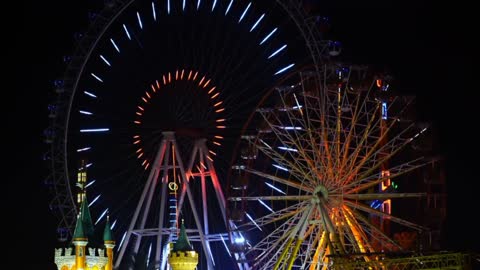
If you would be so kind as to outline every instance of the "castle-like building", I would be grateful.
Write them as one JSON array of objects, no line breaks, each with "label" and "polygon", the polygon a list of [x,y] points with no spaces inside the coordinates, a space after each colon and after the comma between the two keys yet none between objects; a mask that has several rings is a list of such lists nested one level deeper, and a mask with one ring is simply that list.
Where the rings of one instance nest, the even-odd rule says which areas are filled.
[{"label": "castle-like building", "polygon": [[168,262],[173,270],[195,270],[198,263],[198,254],[192,247],[189,241],[187,236],[186,231],[183,220],[182,221],[180,232],[177,241],[173,245],[173,247],[168,257]]},{"label": "castle-like building", "polygon": [[94,229],[86,198],[84,197],[81,203],[80,212],[77,218],[75,230],[72,239],[72,246],[67,248],[56,248],[55,253],[54,260],[58,270],[113,270],[113,249],[115,245],[108,216],[103,233],[103,245],[95,244],[93,237]]}]

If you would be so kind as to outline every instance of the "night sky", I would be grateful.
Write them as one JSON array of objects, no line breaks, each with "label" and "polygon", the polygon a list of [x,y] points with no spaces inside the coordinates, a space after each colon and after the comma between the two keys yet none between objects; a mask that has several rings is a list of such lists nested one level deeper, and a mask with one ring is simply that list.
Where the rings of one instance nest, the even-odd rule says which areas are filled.
[{"label": "night sky", "polygon": [[[390,69],[404,89],[417,95],[419,99],[419,115],[432,122],[438,152],[446,156],[446,165],[448,192],[448,216],[444,247],[448,250],[479,251],[478,223],[473,221],[479,214],[478,183],[478,140],[475,130],[478,126],[478,85],[473,85],[473,77],[478,76],[473,69],[473,35],[478,32],[473,25],[475,18],[470,15],[472,8],[464,5],[463,1],[453,1],[447,4],[427,0],[385,1],[321,1],[318,14],[330,16],[332,23],[331,35],[344,43],[344,54],[360,63],[371,64]],[[12,86],[2,91],[2,95],[7,125],[4,125],[3,156],[7,161],[4,195],[6,212],[1,215],[10,250],[17,252],[21,249],[29,249],[25,264],[42,269],[54,269],[53,255],[56,244],[56,221],[49,210],[48,203],[52,196],[42,182],[49,172],[41,157],[48,148],[43,142],[42,134],[48,123],[47,106],[54,96],[53,81],[62,74],[64,68],[62,57],[69,54],[74,48],[73,33],[86,27],[88,11],[96,5],[94,1],[65,0],[23,2],[14,12],[17,16],[5,25],[13,30],[13,50],[3,50],[12,59],[15,72]],[[10,37],[4,33],[2,40],[11,46]],[[44,246],[34,250],[33,243]]]}]

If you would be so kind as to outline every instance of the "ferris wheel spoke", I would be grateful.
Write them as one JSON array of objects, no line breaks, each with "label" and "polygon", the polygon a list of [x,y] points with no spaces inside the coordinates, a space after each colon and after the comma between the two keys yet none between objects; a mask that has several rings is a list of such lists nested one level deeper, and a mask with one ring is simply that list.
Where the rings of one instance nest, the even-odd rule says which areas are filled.
[{"label": "ferris wheel spoke", "polygon": [[366,205],[355,202],[345,200],[345,204],[349,206],[354,209],[358,209],[373,215],[376,215],[386,219],[388,219],[394,222],[407,227],[414,229],[418,231],[422,231],[426,230],[426,228],[417,224],[413,223],[386,213],[372,208]]},{"label": "ferris wheel spoke", "polygon": [[236,228],[241,229],[252,227],[252,228],[257,225],[262,228],[267,225],[272,223],[284,220],[302,211],[308,202],[302,200],[302,202],[294,204],[288,207],[278,210],[274,211],[274,212],[264,216],[257,218],[250,222],[241,224]]},{"label": "ferris wheel spoke", "polygon": [[366,235],[362,227],[352,213],[352,212],[347,206],[343,205],[342,212],[349,229],[350,229],[350,233],[353,239],[350,242],[356,246],[354,248],[356,253],[360,252],[363,253],[370,252],[374,251],[370,244],[369,245],[369,240]]},{"label": "ferris wheel spoke", "polygon": [[239,197],[230,197],[229,200],[232,201],[256,201],[260,200],[281,201],[304,201],[312,199],[312,195],[280,195],[278,196],[259,196]]},{"label": "ferris wheel spoke", "polygon": [[329,196],[336,197],[334,196],[342,197],[346,199],[355,200],[383,200],[401,198],[418,198],[426,196],[426,193],[362,193],[360,194],[348,194],[336,195],[332,194]]},{"label": "ferris wheel spoke", "polygon": [[307,193],[311,193],[313,190],[312,188],[305,186],[290,179],[286,179],[276,176],[261,172],[260,171],[246,168],[245,167],[244,171],[255,174],[256,175],[288,186]]},{"label": "ferris wheel spoke", "polygon": [[[344,186],[343,188],[347,194],[354,194],[367,189],[376,185],[388,179],[393,179],[397,177],[424,166],[432,162],[430,161],[425,161],[424,158],[420,158],[413,160],[403,164],[398,165],[392,168],[389,168],[390,174],[383,176],[381,172],[372,175],[368,177],[363,179],[359,178],[358,180],[354,181],[348,185]],[[338,188],[335,192],[339,192]]]},{"label": "ferris wheel spoke", "polygon": [[382,243],[387,243],[392,246],[398,249],[402,249],[398,244],[389,237],[381,230],[375,225],[373,224],[363,215],[354,209],[351,208],[347,206],[345,206],[346,209],[355,216],[356,219],[364,224],[363,229],[364,232],[369,234],[369,236],[377,240]]}]

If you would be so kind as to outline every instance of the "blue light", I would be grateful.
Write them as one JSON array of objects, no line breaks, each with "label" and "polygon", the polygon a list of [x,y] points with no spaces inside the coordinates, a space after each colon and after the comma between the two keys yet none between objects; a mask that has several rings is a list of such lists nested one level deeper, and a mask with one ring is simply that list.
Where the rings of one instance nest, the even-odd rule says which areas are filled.
[{"label": "blue light", "polygon": [[91,147],[83,147],[85,148],[77,149],[77,152],[82,152],[87,151],[91,149]]},{"label": "blue light", "polygon": [[119,48],[116,44],[113,39],[110,39],[111,42],[114,47],[117,51],[118,52],[120,53],[120,49]]},{"label": "blue light", "polygon": [[212,7],[212,11],[211,9],[212,13],[215,8],[217,1],[218,0],[214,0]]},{"label": "blue light", "polygon": [[152,2],[152,12],[154,20],[155,22],[156,20],[156,14],[155,5],[153,1]]},{"label": "blue light", "polygon": [[96,98],[97,98],[97,96],[90,92],[86,91],[84,91],[84,95],[85,94],[91,97]]},{"label": "blue light", "polygon": [[234,0],[231,0],[226,10],[225,14],[226,16],[229,11],[232,5]]},{"label": "blue light", "polygon": [[107,59],[102,55],[100,55],[100,57],[108,66],[112,66],[111,65]]},{"label": "blue light", "polygon": [[274,74],[275,75],[277,75],[291,68],[296,64],[293,63],[281,69]]},{"label": "blue light", "polygon": [[90,207],[100,198],[101,194],[97,196],[88,206],[89,207]]},{"label": "blue light", "polygon": [[88,168],[92,166],[94,164],[92,163],[88,163],[88,165],[87,163],[85,167]]},{"label": "blue light", "polygon": [[143,26],[139,12],[135,13],[137,14],[137,18],[140,29],[143,29]]},{"label": "blue light", "polygon": [[117,222],[117,220],[115,220],[112,224],[110,228],[112,230],[113,230]]},{"label": "blue light", "polygon": [[284,45],[278,49],[267,58],[269,59],[273,57],[283,50],[288,46],[286,44]]},{"label": "blue light", "polygon": [[260,227],[251,216],[247,213],[245,213],[248,219],[261,231],[263,231]]},{"label": "blue light", "polygon": [[250,30],[251,33],[253,30],[254,30],[264,17],[265,16],[265,12],[264,14],[262,14],[252,27]]},{"label": "blue light", "polygon": [[81,129],[80,132],[82,133],[97,132],[104,132],[109,131],[109,128],[100,128],[96,129]]},{"label": "blue light", "polygon": [[273,164],[271,165],[281,170],[289,172],[287,171],[290,171],[286,168],[276,164]]},{"label": "blue light", "polygon": [[92,181],[88,183],[85,187],[86,188],[87,188],[92,185],[96,182],[96,180],[92,180]]},{"label": "blue light", "polygon": [[385,120],[387,119],[387,104],[386,102],[382,102],[382,119]]},{"label": "blue light", "polygon": [[200,6],[201,0],[198,0],[197,3],[197,10],[198,10]]},{"label": "blue light", "polygon": [[104,83],[103,82],[103,80],[99,77],[93,73],[91,73],[92,78],[93,77],[100,82]]},{"label": "blue light", "polygon": [[186,6],[186,0],[183,0],[182,9],[182,11],[184,11]]},{"label": "blue light", "polygon": [[298,152],[298,151],[297,149],[281,146],[277,147],[282,150],[294,152]]},{"label": "blue light", "polygon": [[242,14],[238,22],[239,23],[241,22],[249,9],[251,5],[251,2],[250,2]]},{"label": "blue light", "polygon": [[271,208],[262,201],[263,200],[258,199],[259,202],[266,208],[273,213],[274,212],[272,208]]},{"label": "blue light", "polygon": [[170,0],[167,0],[167,13],[170,14]]},{"label": "blue light", "polygon": [[276,32],[278,28],[276,28],[272,30],[260,43],[261,46],[264,42],[265,42]]},{"label": "blue light", "polygon": [[125,239],[127,232],[126,230],[122,237],[119,245],[117,249],[117,251],[119,251]]},{"label": "blue light", "polygon": [[285,195],[287,194],[278,188],[269,183],[265,182],[266,185],[275,190]]},{"label": "blue light", "polygon": [[104,211],[100,216],[95,223],[96,226],[100,220],[105,216],[108,211],[108,208],[104,210]]},{"label": "blue light", "polygon": [[87,111],[79,110],[80,113],[86,115],[93,115],[93,113]]},{"label": "blue light", "polygon": [[129,32],[125,24],[123,24],[123,28],[129,40],[131,40],[131,37]]}]

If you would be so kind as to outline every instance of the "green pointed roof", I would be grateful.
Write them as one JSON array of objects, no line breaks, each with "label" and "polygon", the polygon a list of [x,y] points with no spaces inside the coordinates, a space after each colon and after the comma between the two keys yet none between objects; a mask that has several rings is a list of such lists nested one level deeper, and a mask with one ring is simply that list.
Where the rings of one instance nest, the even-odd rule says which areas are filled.
[{"label": "green pointed roof", "polygon": [[80,214],[77,218],[77,220],[75,230],[74,232],[73,239],[83,239],[88,238],[85,235],[83,224],[82,219],[81,221]]},{"label": "green pointed roof", "polygon": [[184,224],[184,223],[183,219],[182,222],[179,236],[176,242],[173,247],[173,252],[182,251],[193,251],[193,249],[189,241],[187,236],[186,231]]},{"label": "green pointed roof", "polygon": [[104,242],[110,241],[114,241],[113,235],[111,229],[109,218],[109,216],[107,216],[107,218],[104,230],[103,237]]},{"label": "green pointed roof", "polygon": [[80,215],[83,225],[85,233],[86,236],[91,239],[93,238],[94,230],[93,222],[91,216],[88,205],[87,199],[86,195],[83,201],[82,202],[80,210]]}]

